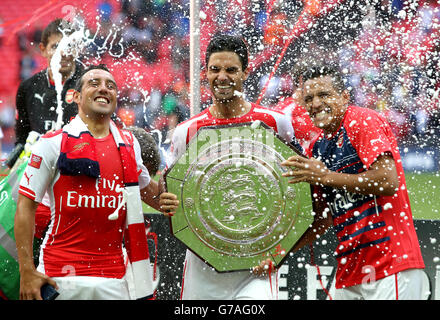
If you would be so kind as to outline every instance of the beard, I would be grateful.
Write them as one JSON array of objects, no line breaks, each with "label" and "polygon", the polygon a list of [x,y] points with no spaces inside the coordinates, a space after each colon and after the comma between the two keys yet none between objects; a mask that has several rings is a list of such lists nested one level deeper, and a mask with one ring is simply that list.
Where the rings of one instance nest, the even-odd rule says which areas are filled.
[{"label": "beard", "polygon": [[238,100],[239,98],[243,96],[242,92],[235,89],[236,88],[232,88],[226,92],[222,92],[216,91],[214,88],[212,91],[214,97],[217,102],[222,103],[227,103]]}]

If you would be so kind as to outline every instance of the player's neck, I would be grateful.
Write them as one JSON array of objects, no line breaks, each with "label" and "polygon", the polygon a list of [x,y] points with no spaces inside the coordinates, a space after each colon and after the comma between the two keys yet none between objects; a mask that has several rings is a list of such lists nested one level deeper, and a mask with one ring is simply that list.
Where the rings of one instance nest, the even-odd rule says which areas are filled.
[{"label": "player's neck", "polygon": [[240,99],[227,101],[228,102],[214,101],[215,102],[210,108],[210,112],[213,117],[218,118],[233,118],[240,117],[246,114],[250,111],[251,107],[251,103],[241,98]]},{"label": "player's neck", "polygon": [[337,117],[335,116],[331,124],[325,128],[322,128],[324,134],[327,139],[330,139],[336,135],[339,131],[341,127],[347,110],[347,105],[343,110],[345,111],[340,115]]},{"label": "player's neck", "polygon": [[93,118],[81,112],[78,113],[82,120],[86,125],[88,129],[94,138],[98,139],[106,137],[110,132],[110,118],[106,116],[99,117],[97,118]]}]

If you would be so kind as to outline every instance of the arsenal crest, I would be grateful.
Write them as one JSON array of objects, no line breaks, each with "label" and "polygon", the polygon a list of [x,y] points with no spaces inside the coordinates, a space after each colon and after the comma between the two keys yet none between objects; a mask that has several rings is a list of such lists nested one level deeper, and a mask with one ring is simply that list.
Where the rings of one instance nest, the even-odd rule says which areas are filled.
[{"label": "arsenal crest", "polygon": [[66,92],[65,99],[66,103],[71,104],[73,102],[74,98],[75,89],[70,89]]},{"label": "arsenal crest", "polygon": [[338,148],[342,148],[343,146],[344,139],[343,138],[343,134],[341,133],[338,138],[337,142],[337,146]]}]

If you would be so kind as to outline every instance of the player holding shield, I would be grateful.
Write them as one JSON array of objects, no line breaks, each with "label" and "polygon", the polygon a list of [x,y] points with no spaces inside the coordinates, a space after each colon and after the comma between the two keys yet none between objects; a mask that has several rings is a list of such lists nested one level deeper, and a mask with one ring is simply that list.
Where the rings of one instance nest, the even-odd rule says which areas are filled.
[{"label": "player holding shield", "polygon": [[[200,113],[177,126],[173,134],[171,150],[174,162],[185,152],[188,143],[201,127],[220,126],[260,121],[272,128],[286,141],[296,144],[293,128],[289,119],[280,112],[268,109],[246,100],[243,93],[244,83],[248,76],[248,52],[246,44],[240,37],[220,34],[213,37],[207,48],[206,55],[206,73],[213,99],[213,104]],[[183,277],[182,294],[181,299],[188,299],[277,299],[277,270],[268,270],[271,266],[271,259],[262,261],[260,265],[253,269],[253,273],[249,271],[238,271],[223,273],[219,273],[191,251],[187,250]],[[164,205],[168,202],[164,201]]]},{"label": "player holding shield", "polygon": [[316,234],[323,234],[332,223],[339,241],[336,253],[338,264],[336,275],[336,299],[419,299],[423,297],[424,264],[414,226],[402,164],[397,144],[388,122],[376,112],[370,109],[349,105],[349,93],[345,88],[341,73],[336,68],[329,66],[316,66],[303,73],[302,100],[314,124],[323,131],[312,143],[307,152],[310,158],[292,156],[282,164],[292,169],[283,176],[290,178],[290,183],[306,182],[314,186],[314,197],[324,210],[318,210],[315,221],[310,229],[296,245],[297,249],[316,240]]}]

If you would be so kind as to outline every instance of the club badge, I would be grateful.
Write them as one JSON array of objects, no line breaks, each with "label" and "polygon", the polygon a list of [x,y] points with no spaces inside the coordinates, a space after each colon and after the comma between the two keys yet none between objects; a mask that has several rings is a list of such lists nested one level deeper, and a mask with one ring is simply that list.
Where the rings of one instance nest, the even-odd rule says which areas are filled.
[{"label": "club badge", "polygon": [[70,104],[74,101],[74,97],[75,89],[69,89],[66,93],[65,98],[65,102],[69,104]]}]

